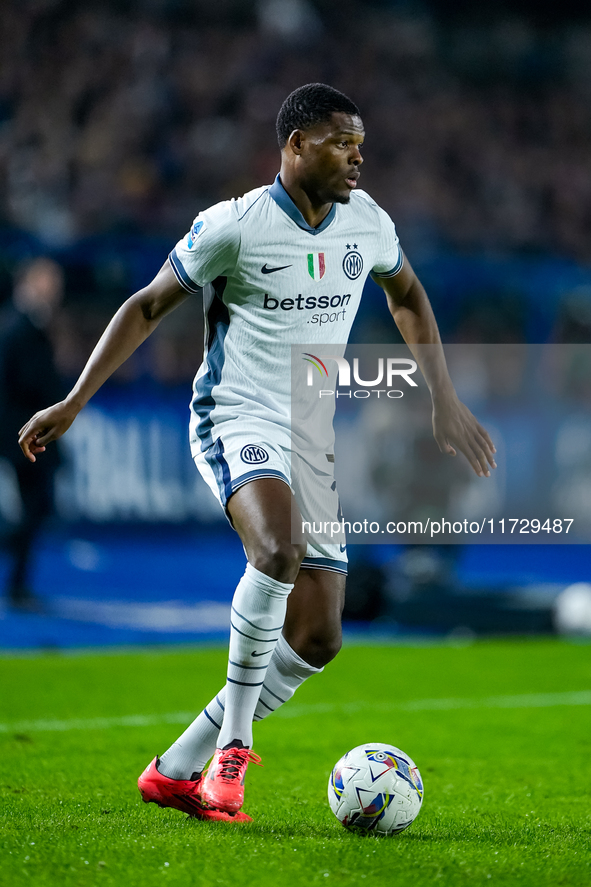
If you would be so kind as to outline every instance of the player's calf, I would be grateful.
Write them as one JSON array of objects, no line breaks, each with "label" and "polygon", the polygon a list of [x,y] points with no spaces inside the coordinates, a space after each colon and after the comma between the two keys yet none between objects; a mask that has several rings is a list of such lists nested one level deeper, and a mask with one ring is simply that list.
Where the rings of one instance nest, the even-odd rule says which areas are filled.
[{"label": "player's calf", "polygon": [[294,588],[289,598],[283,634],[291,649],[306,663],[317,668],[322,668],[338,654],[342,644],[342,633],[341,618],[345,594],[345,576],[339,573],[318,569],[301,569]]},{"label": "player's calf", "polygon": [[318,669],[322,668],[336,657],[342,646],[342,633],[340,627],[333,632],[323,630],[306,632],[304,626],[299,632],[297,637],[290,637],[289,642],[292,648],[304,662],[309,663]]}]

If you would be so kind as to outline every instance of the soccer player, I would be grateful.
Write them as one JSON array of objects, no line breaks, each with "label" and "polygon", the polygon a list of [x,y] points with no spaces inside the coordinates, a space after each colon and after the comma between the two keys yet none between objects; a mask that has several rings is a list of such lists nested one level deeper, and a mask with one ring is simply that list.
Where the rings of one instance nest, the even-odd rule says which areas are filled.
[{"label": "soccer player", "polygon": [[[286,702],[308,677],[319,672],[340,650],[346,567],[344,545],[308,538],[292,541],[292,519],[299,526],[312,507],[316,486],[326,492],[338,513],[333,452],[306,450],[297,485],[292,485],[290,423],[290,345],[298,343],[331,343],[344,348],[369,272],[383,288],[392,316],[409,347],[431,343],[430,358],[414,349],[432,396],[434,436],[442,453],[463,452],[478,475],[487,477],[495,466],[492,439],[457,397],[447,371],[435,318],[424,290],[402,252],[391,218],[358,187],[364,131],[358,107],[343,94],[325,84],[309,84],[294,91],[283,103],[276,122],[282,164],[275,182],[200,213],[152,282],[126,301],[113,318],[66,400],[35,415],[21,431],[20,445],[31,462],[67,430],[88,399],[156,327],[164,316],[203,287],[206,334],[205,358],[195,378],[189,438],[197,467],[222,504],[245,549],[248,566],[233,596],[227,684],[172,746],[145,769],[138,782],[144,800],[179,809],[199,818],[243,822],[244,777],[248,763],[261,761],[252,750],[252,725]],[[331,305],[330,321],[320,325],[318,308]]]}]

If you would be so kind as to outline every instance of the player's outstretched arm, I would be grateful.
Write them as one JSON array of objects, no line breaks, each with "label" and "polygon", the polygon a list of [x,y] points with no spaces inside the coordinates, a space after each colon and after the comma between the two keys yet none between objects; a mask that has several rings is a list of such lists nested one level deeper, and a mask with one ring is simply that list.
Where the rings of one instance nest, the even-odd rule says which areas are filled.
[{"label": "player's outstretched arm", "polygon": [[[405,256],[402,270],[392,278],[382,278],[377,280],[386,293],[389,309],[403,337],[415,356],[430,390],[433,404],[433,433],[441,452],[454,456],[458,448],[465,456],[478,476],[490,476],[489,466],[496,469],[494,457],[496,450],[488,433],[478,422],[471,412],[458,398],[448,372],[437,324],[425,291]],[[429,348],[414,347],[422,345],[436,346]]]},{"label": "player's outstretched arm", "polygon": [[19,432],[19,444],[24,454],[31,462],[35,462],[38,454],[44,452],[46,445],[60,437],[66,432],[82,408],[100,387],[154,330],[162,318],[188,297],[188,293],[180,286],[167,261],[150,284],[130,297],[115,314],[93,351],[79,379],[65,400],[35,414]]}]

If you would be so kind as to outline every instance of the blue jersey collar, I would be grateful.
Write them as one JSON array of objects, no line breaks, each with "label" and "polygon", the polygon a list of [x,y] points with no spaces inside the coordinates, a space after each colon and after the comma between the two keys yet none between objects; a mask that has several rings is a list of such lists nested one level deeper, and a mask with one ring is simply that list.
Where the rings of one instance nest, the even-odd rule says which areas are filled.
[{"label": "blue jersey collar", "polygon": [[288,193],[282,185],[279,174],[278,174],[273,184],[269,189],[269,193],[281,209],[303,230],[313,235],[323,232],[330,225],[334,218],[336,213],[336,204],[333,204],[328,214],[318,227],[314,228],[308,224]]}]

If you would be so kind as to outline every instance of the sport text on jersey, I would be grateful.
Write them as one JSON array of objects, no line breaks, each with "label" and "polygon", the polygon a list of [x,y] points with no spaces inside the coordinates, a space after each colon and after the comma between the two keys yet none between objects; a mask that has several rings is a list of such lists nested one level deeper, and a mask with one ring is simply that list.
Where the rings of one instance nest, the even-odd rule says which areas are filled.
[{"label": "sport text on jersey", "polygon": [[305,296],[300,293],[294,298],[276,298],[264,293],[263,308],[271,311],[312,310],[316,308],[329,309],[341,309],[336,311],[325,311],[313,314],[306,322],[322,326],[327,323],[332,323],[345,319],[345,309],[351,298],[351,293],[340,295],[336,294],[331,297],[326,295],[320,296]]}]

